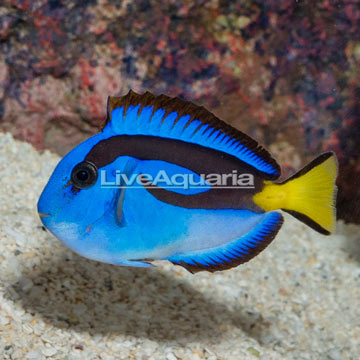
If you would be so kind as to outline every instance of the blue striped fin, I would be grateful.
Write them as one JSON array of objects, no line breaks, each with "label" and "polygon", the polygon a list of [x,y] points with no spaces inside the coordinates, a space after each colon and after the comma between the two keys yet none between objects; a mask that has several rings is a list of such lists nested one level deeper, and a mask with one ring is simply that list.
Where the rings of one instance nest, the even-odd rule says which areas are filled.
[{"label": "blue striped fin", "polygon": [[130,91],[126,96],[109,98],[108,103],[108,120],[104,132],[109,126],[116,135],[149,135],[184,141],[197,144],[229,154],[235,157],[256,169],[264,175],[264,179],[277,179],[280,174],[279,166],[269,153],[254,140],[245,134],[231,127],[204,108],[178,98],[171,98],[164,95],[155,96],[148,92],[142,95]]},{"label": "blue striped fin", "polygon": [[182,266],[192,273],[203,271],[213,272],[232,268],[248,261],[254,257],[264,249],[274,238],[278,232],[283,222],[283,218],[281,214],[277,212],[271,212],[266,215],[263,221],[247,234],[236,240],[222,246],[216,248],[188,253],[189,254],[177,254],[165,259],[170,261],[174,264]]}]

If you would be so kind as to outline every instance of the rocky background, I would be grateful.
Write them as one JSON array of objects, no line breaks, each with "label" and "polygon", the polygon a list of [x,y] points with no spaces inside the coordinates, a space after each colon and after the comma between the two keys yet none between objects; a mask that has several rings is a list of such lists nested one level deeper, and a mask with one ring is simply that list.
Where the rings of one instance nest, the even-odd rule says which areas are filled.
[{"label": "rocky background", "polygon": [[300,1],[289,0],[245,1],[206,0],[200,1],[108,0],[73,1],[67,0],[4,0],[0,6],[0,129],[11,132],[18,139],[29,141],[39,149],[48,148],[62,155],[85,138],[96,132],[105,115],[107,95],[123,95],[130,89],[141,92],[146,90],[181,97],[204,105],[221,118],[255,138],[269,148],[282,165],[286,177],[322,151],[333,150],[337,153],[340,164],[338,211],[340,217],[348,221],[360,222],[360,124],[360,3],[356,1]]}]

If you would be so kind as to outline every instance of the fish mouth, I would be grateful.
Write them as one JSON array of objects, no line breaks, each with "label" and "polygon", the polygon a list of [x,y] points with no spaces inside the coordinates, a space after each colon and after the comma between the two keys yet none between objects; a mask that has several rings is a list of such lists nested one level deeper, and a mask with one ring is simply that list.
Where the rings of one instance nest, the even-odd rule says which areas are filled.
[{"label": "fish mouth", "polygon": [[44,212],[39,212],[40,219],[41,218],[43,218],[51,216],[51,214],[43,213]]}]

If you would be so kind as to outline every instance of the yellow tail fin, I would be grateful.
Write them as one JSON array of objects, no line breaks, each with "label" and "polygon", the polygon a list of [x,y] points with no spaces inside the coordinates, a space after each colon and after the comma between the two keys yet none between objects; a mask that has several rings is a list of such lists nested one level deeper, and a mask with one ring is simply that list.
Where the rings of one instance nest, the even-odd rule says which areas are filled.
[{"label": "yellow tail fin", "polygon": [[336,216],[335,202],[337,189],[335,184],[338,168],[336,157],[333,152],[328,152],[319,156],[297,173],[282,183],[278,184],[269,181],[265,181],[265,185],[262,191],[254,195],[253,200],[258,206],[266,211],[281,209],[289,213],[319,232],[327,235],[335,230]]}]

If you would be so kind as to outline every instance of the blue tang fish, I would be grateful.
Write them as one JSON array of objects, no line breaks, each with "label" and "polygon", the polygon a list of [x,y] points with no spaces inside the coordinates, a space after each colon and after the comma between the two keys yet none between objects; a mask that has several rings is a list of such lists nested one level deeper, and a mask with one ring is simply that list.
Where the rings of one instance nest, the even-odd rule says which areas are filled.
[{"label": "blue tang fish", "polygon": [[331,152],[323,153],[289,179],[279,183],[280,167],[267,151],[250,137],[226,124],[204,108],[187,101],[162,95],[156,96],[148,92],[141,95],[131,91],[124,97],[109,97],[107,118],[101,131],[76,147],[60,161],[49,180],[38,202],[38,211],[45,227],[71,249],[87,258],[123,266],[152,266],[151,260],[168,260],[174,264],[181,265],[192,273],[205,270],[212,272],[232,268],[253,258],[273,240],[283,223],[282,211],[289,213],[318,232],[328,235],[334,230],[337,163],[335,154]]}]

